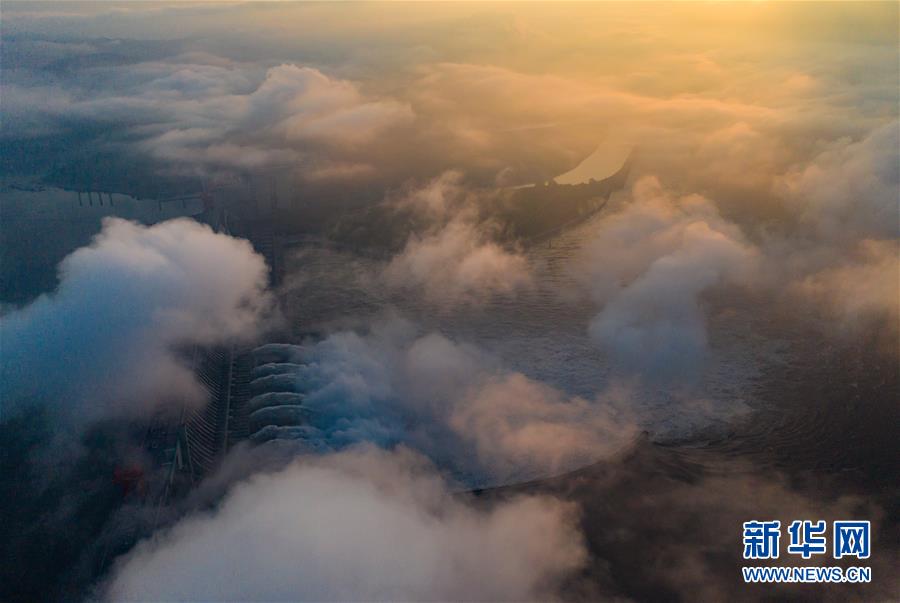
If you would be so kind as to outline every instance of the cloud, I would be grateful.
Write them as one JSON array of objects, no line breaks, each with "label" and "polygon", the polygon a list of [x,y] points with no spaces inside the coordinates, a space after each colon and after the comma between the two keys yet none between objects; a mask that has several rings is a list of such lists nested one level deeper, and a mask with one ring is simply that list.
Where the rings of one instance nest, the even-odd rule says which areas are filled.
[{"label": "cloud", "polygon": [[[791,109],[750,102],[740,97],[719,98],[714,94],[672,94],[668,91],[635,90],[626,77],[593,78],[571,74],[556,68],[542,74],[495,65],[460,63],[427,64],[409,94],[418,117],[433,135],[452,142],[446,152],[458,166],[466,166],[467,171],[503,174],[517,184],[545,180],[572,169],[600,144],[622,140],[642,148],[642,168],[688,190],[712,191],[767,190],[780,163],[787,161],[788,152],[759,132],[791,117]],[[657,58],[662,64],[672,58],[666,55]]]},{"label": "cloud", "polygon": [[213,232],[209,227],[190,220],[174,220],[148,227],[116,218],[108,218],[90,246],[78,249],[64,259],[59,268],[59,289],[1,317],[0,326],[4,350],[2,389],[5,418],[38,403],[79,423],[112,416],[133,417],[160,407],[202,401],[201,390],[184,355],[191,345],[211,346],[235,339],[251,339],[259,333],[273,306],[267,290],[267,266],[246,241]]},{"label": "cloud", "polygon": [[[274,300],[267,291],[267,266],[247,241],[215,233],[207,226],[188,219],[163,222],[149,227],[111,217],[90,244],[73,251],[60,263],[58,288],[20,308],[5,308],[0,320],[0,439],[5,450],[20,452],[5,458],[0,485],[4,524],[3,539],[11,553],[0,580],[3,600],[66,597],[96,581],[96,569],[108,546],[117,547],[125,531],[133,534],[152,523],[152,516],[137,507],[142,494],[165,482],[167,470],[155,461],[144,440],[147,427],[159,418],[174,419],[206,402],[209,394],[195,376],[196,347],[224,346],[254,339],[270,324]],[[142,477],[137,493],[125,499],[119,476],[121,471]]]},{"label": "cloud", "polygon": [[415,217],[430,223],[445,224],[458,214],[470,210],[471,200],[463,182],[464,174],[457,170],[449,170],[421,186],[409,185],[399,193],[389,197],[387,201],[388,206],[398,212],[409,212]]},{"label": "cloud", "polygon": [[[313,162],[374,164],[374,173],[345,172],[342,177],[391,187],[410,178],[426,178],[457,168],[481,183],[520,184],[548,179],[572,168],[599,144],[618,139],[641,145],[647,170],[680,192],[697,192],[742,215],[768,219],[781,208],[771,188],[786,172],[845,136],[857,141],[864,133],[896,117],[895,32],[883,30],[897,12],[886,8],[853,8],[870,37],[864,45],[841,24],[847,15],[778,9],[734,19],[717,10],[698,16],[678,9],[652,17],[639,8],[585,8],[575,12],[511,8],[486,16],[464,6],[447,6],[438,11],[386,11],[350,24],[337,8],[284,5],[268,12],[249,4],[241,7],[166,7],[159,10],[87,11],[75,20],[24,19],[20,10],[10,15],[11,28],[32,33],[5,40],[17,68],[4,72],[4,89],[10,91],[3,128],[22,136],[96,122],[106,125],[117,148],[138,149],[192,176],[199,170],[253,170],[260,162],[240,162],[238,153],[206,153],[204,143],[173,148],[157,137],[179,130],[209,129],[213,147],[229,143],[270,164],[299,166],[305,174]],[[71,44],[74,25],[82,32],[95,32],[81,43],[95,60],[73,55],[62,71],[45,45]],[[143,42],[151,22],[160,39],[167,39],[174,24],[187,33],[176,42]],[[797,24],[820,23],[814,34],[796,31]],[[50,99],[67,99],[60,109],[46,109]],[[16,85],[34,92],[17,101]],[[692,30],[690,42],[671,33]],[[724,45],[720,31],[736,32]],[[611,32],[607,38],[593,35],[600,27]],[[840,39],[842,53],[828,51]],[[573,56],[573,45],[585,51]]]},{"label": "cloud", "polygon": [[519,497],[484,508],[471,506],[465,497],[451,495],[446,483],[419,456],[402,449],[392,452],[362,449],[329,456],[301,458],[275,474],[258,474],[234,486],[215,511],[188,516],[172,528],[141,544],[117,563],[104,593],[109,600],[260,600],[535,600],[553,597],[561,579],[578,569],[585,560],[585,549],[577,529],[575,507],[548,497]]},{"label": "cloud", "polygon": [[[383,273],[389,284],[438,308],[469,306],[528,287],[530,269],[522,254],[493,244],[490,231],[466,210],[476,200],[464,182],[513,185],[549,178],[574,166],[596,145],[619,139],[640,144],[643,152],[632,172],[658,176],[637,185],[632,203],[599,221],[600,232],[581,270],[596,305],[589,331],[616,367],[644,378],[690,376],[707,356],[711,308],[726,286],[761,281],[768,303],[787,298],[799,315],[815,304],[830,311],[823,327],[897,325],[897,90],[895,5],[809,10],[786,5],[659,10],[619,6],[514,8],[476,17],[467,6],[361,10],[367,18],[347,20],[343,8],[311,5],[77,8],[76,16],[13,9],[4,24],[4,140],[39,137],[62,152],[32,154],[46,161],[35,174],[98,150],[136,157],[139,168],[192,177],[227,170],[244,172],[288,164],[322,187],[308,202],[370,202],[401,181],[432,181],[406,195],[407,207],[423,225]],[[612,454],[636,429],[623,404],[645,400],[647,388],[576,397],[506,368],[473,345],[401,325],[385,325],[364,334],[342,332],[308,348],[310,364],[296,371],[318,413],[317,425],[302,433],[332,451],[360,442],[414,447],[460,475],[508,479],[560,471]],[[131,235],[98,267],[64,276],[60,292],[3,318],[4,394],[49,400],[84,418],[140,413],[168,397],[192,397],[197,388],[176,349],[194,342],[217,343],[224,336],[251,336],[267,302],[257,286],[262,263],[242,244],[224,244],[199,267],[186,267],[190,253],[164,259],[166,277],[137,261],[122,268],[114,262],[181,245],[181,234],[158,246]],[[710,484],[687,499],[645,496],[636,514],[658,529],[646,539],[656,544],[672,525],[707,528],[691,548],[645,547],[662,553],[644,567],[664,567],[674,590],[716,600],[744,593],[710,583],[720,572],[706,544],[744,519],[750,507],[720,521],[699,521],[669,508],[716,510],[719,490],[756,504],[760,488]],[[739,294],[732,311],[746,327],[767,307]],[[323,468],[314,464],[260,480],[293,482]],[[240,276],[235,283],[209,283],[225,263]],[[365,180],[365,194],[345,195],[338,184]],[[191,530],[219,524],[213,515],[188,519]],[[691,403],[721,407],[721,388]],[[168,542],[180,555],[195,541],[173,537]],[[277,529],[293,525],[296,516],[280,509]],[[669,387],[660,416],[676,415]],[[147,543],[151,569],[167,561]],[[345,491],[356,496],[367,480],[354,477]],[[742,359],[757,350],[733,337]],[[524,587],[514,595],[534,599],[545,592]],[[314,519],[333,501],[314,498]],[[236,289],[248,293],[251,303],[234,302]],[[55,30],[64,44],[39,39]],[[626,530],[604,530],[612,539]]]},{"label": "cloud", "polygon": [[531,272],[526,258],[513,250],[508,250],[492,240],[492,226],[478,219],[479,197],[463,185],[461,172],[448,171],[423,186],[409,188],[402,194],[387,198],[386,206],[414,225],[403,250],[390,261],[381,275],[389,287],[421,293],[425,300],[435,306],[446,309],[456,306],[478,304],[496,294],[509,295],[532,286]]},{"label": "cloud", "polygon": [[297,167],[306,162],[354,163],[358,149],[368,149],[386,129],[408,123],[414,118],[409,106],[395,100],[366,98],[352,82],[329,77],[315,68],[283,63],[263,70],[257,65],[225,62],[204,54],[191,53],[173,57],[168,61],[148,61],[129,66],[128,71],[111,69],[99,94],[97,89],[81,90],[76,86],[48,89],[32,83],[10,85],[8,110],[22,118],[3,126],[4,137],[32,136],[27,129],[18,125],[31,123],[61,131],[78,123],[113,125],[118,137],[128,139],[125,148],[153,158],[170,169],[177,168],[188,175],[219,169],[250,170],[266,167]]},{"label": "cloud", "polygon": [[[317,146],[354,147],[370,143],[386,128],[412,119],[410,109],[395,101],[366,100],[352,83],[331,78],[314,68],[285,64],[267,69],[263,79],[255,89],[246,94],[217,92],[190,101],[182,91],[186,84],[179,82],[176,98],[166,98],[165,108],[177,119],[177,127],[171,127],[142,143],[150,154],[161,160],[173,158],[204,164],[249,168],[271,165],[297,164]],[[172,92],[172,83],[169,77],[152,81],[150,86],[161,86],[167,92]],[[331,152],[321,150],[326,159]],[[254,157],[253,161],[246,159],[247,153]]]},{"label": "cloud", "polygon": [[290,141],[303,141],[310,140],[336,144],[345,143],[349,144],[369,141],[385,126],[410,117],[409,108],[392,101],[366,101],[351,82],[332,79],[315,68],[286,64],[268,69],[264,81],[246,98],[235,99],[244,105],[239,119],[247,129],[270,128]]},{"label": "cloud", "polygon": [[898,271],[898,259],[900,255],[900,241],[864,240],[844,258],[831,266],[805,276],[793,284],[792,291],[804,298],[820,304],[846,330],[854,334],[874,328],[883,328],[892,336],[896,336],[900,314],[900,275]]},{"label": "cloud", "polygon": [[[665,189],[658,179],[645,178],[634,183],[631,200],[610,215],[602,217],[592,235],[594,240],[574,265],[576,273],[602,308],[590,323],[589,332],[625,369],[656,379],[683,379],[697,374],[708,348],[704,296],[726,285],[749,287],[771,299],[808,308],[807,316],[823,315],[822,327],[833,333],[858,333],[876,326],[895,337],[898,315],[896,263],[900,233],[900,207],[897,203],[900,135],[896,121],[873,129],[856,140],[844,139],[826,145],[820,153],[779,176],[772,176],[772,187],[784,202],[781,220],[761,226],[745,217],[727,218],[715,202],[698,195],[679,195]],[[739,147],[735,140],[753,140],[759,137],[742,126],[733,128],[726,138]]]},{"label": "cloud", "polygon": [[490,379],[468,393],[452,412],[450,424],[462,440],[473,445],[482,463],[489,467],[493,474],[517,480],[550,475],[611,457],[627,449],[637,435],[635,417],[628,407],[629,399],[617,397],[628,392],[617,390],[608,392],[592,401],[577,397],[568,398],[557,390],[516,373]]},{"label": "cloud", "polygon": [[900,235],[900,208],[898,204],[897,192],[900,187],[900,125],[895,121],[872,130],[861,140],[855,142],[845,138],[831,144],[812,160],[788,173],[783,180],[783,187],[803,223],[811,226],[822,239],[833,241],[864,238],[888,238],[897,239]]},{"label": "cloud", "polygon": [[412,235],[403,251],[393,258],[383,273],[389,286],[420,290],[426,300],[438,306],[451,306],[480,303],[493,294],[509,294],[531,285],[531,277],[527,261],[523,256],[507,251],[481,234],[476,226],[460,221],[453,221],[437,232],[422,236]]},{"label": "cloud", "polygon": [[770,272],[788,284],[787,290],[801,302],[818,304],[848,332],[858,332],[875,327],[895,334],[898,327],[897,263],[900,240],[900,206],[897,195],[900,187],[900,128],[895,121],[873,129],[858,140],[846,138],[830,143],[815,157],[794,167],[779,182],[778,189],[785,198],[797,228],[769,236],[765,242]]},{"label": "cloud", "polygon": [[309,425],[293,434],[281,433],[281,438],[294,438],[298,450],[340,450],[363,442],[389,448],[400,443],[421,452],[468,484],[504,483],[562,472],[612,456],[628,448],[636,436],[638,417],[631,410],[631,390],[613,386],[593,400],[572,396],[504,367],[500,361],[474,346],[434,332],[423,334],[411,323],[395,318],[374,323],[367,334],[343,330],[297,352],[308,364],[293,372],[296,391],[304,393],[302,404],[311,411]]},{"label": "cloud", "polygon": [[663,191],[657,179],[647,178],[636,183],[633,190],[633,200],[617,212],[604,218],[577,264],[579,275],[587,284],[601,310],[590,322],[590,335],[627,368],[653,378],[679,378],[694,371],[700,365],[707,348],[707,335],[700,297],[707,290],[721,284],[747,282],[753,273],[758,253],[737,226],[723,219],[713,204],[700,196],[675,197]]}]

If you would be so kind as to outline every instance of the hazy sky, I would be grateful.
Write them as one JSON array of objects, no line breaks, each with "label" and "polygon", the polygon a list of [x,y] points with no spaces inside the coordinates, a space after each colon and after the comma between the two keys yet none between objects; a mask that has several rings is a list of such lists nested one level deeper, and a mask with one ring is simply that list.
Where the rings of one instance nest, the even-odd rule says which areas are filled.
[{"label": "hazy sky", "polygon": [[[754,196],[755,205],[769,205],[777,179],[844,138],[855,140],[896,117],[898,80],[894,60],[897,41],[895,4],[686,3],[682,4],[378,4],[6,3],[4,14],[4,139],[62,141],[84,153],[127,154],[145,170],[148,161],[170,177],[288,165],[308,181],[392,183],[458,169],[479,182],[519,183],[563,173],[600,145],[642,144],[656,172],[692,192],[716,192],[727,202]],[[56,171],[72,157],[54,158]]]}]

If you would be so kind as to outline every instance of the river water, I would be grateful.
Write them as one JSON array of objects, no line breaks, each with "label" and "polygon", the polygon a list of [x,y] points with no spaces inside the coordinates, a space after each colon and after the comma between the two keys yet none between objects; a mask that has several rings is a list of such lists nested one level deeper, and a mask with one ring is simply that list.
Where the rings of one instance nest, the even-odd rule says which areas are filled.
[{"label": "river water", "polygon": [[146,224],[150,224],[178,217],[195,215],[203,211],[202,201],[196,199],[160,204],[154,199],[139,199],[120,193],[92,193],[90,201],[87,194],[53,187],[19,187],[0,183],[0,286],[5,303],[23,304],[38,294],[54,290],[56,283],[56,267],[63,258],[76,249],[88,244],[92,237],[100,231],[102,218],[113,216]]},{"label": "river water", "polygon": [[[642,387],[632,402],[645,433],[622,454],[564,474],[480,491],[487,500],[525,493],[544,493],[577,503],[589,555],[588,567],[566,585],[565,594],[579,600],[716,601],[764,600],[815,601],[895,601],[900,588],[895,570],[900,558],[900,406],[897,346],[877,333],[837,334],[825,319],[745,291],[724,291],[704,298],[710,351],[690,391],[697,404],[685,406],[665,385]],[[567,392],[591,398],[608,386],[620,370],[588,337],[588,324],[598,309],[580,287],[570,268],[596,229],[599,217],[526,254],[536,275],[534,289],[515,295],[494,298],[482,306],[444,312],[417,299],[390,293],[376,281],[382,261],[315,246],[296,247],[289,255],[282,301],[295,338],[362,326],[389,308],[429,331],[438,331],[454,340],[473,343],[497,356],[505,366]],[[868,563],[877,578],[865,585],[746,585],[741,579],[741,523],[748,520],[779,519],[784,527],[795,519],[853,519],[872,520],[874,552]],[[778,564],[794,563],[785,554]]]},{"label": "river water", "polygon": [[[819,471],[851,480],[857,487],[884,489],[885,482],[896,483],[900,450],[897,357],[862,334],[850,337],[833,335],[823,317],[805,315],[801,309],[783,307],[748,291],[723,291],[702,298],[710,348],[688,390],[691,403],[686,405],[684,390],[665,383],[645,382],[631,402],[648,442],[693,457],[703,467],[726,472],[750,462],[758,469]],[[443,311],[417,297],[394,294],[377,281],[384,261],[318,246],[299,246],[287,251],[287,277],[279,295],[296,341],[311,332],[319,334],[363,326],[389,310],[417,324],[423,332],[437,331],[457,342],[472,343],[499,359],[504,366],[570,394],[593,399],[621,374],[621,369],[588,336],[588,323],[599,310],[573,275],[572,265],[598,228],[602,214],[547,243],[526,251],[535,277],[535,287],[515,295],[498,296],[481,305]]]},{"label": "river water", "polygon": [[[483,303],[453,308],[437,307],[417,296],[401,295],[382,286],[378,278],[385,261],[318,246],[298,246],[288,252],[287,276],[281,295],[285,312],[297,338],[310,331],[320,333],[359,326],[389,310],[413,322],[424,332],[436,331],[458,342],[472,343],[499,360],[503,366],[572,395],[592,399],[608,388],[624,371],[588,335],[588,325],[599,310],[577,278],[574,265],[585,244],[591,240],[603,216],[598,216],[550,241],[526,250],[526,256],[534,276],[534,286],[510,295],[496,295]],[[688,407],[683,403],[684,387],[651,381],[643,387],[633,409],[642,419],[642,427],[657,441],[676,441],[726,428],[731,421],[765,405],[760,384],[766,371],[787,361],[789,345],[771,322],[745,308],[750,303],[737,294],[724,294],[704,302],[709,312],[710,351],[690,382],[689,393],[694,402]]]}]

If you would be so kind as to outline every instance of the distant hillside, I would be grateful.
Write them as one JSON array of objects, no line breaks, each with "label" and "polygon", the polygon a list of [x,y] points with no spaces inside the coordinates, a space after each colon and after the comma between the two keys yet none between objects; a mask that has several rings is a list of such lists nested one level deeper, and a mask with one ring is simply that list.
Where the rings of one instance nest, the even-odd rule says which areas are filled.
[{"label": "distant hillside", "polygon": [[524,244],[532,243],[546,238],[589,217],[604,206],[610,195],[624,186],[633,160],[629,157],[617,172],[610,177],[581,184],[561,185],[553,181],[529,187],[514,189],[510,194],[499,199],[494,207],[487,210],[490,217],[497,222],[503,239]]},{"label": "distant hillside", "polygon": [[[470,210],[498,242],[513,245],[528,245],[538,242],[586,219],[603,207],[611,194],[625,185],[632,162],[630,156],[615,174],[607,178],[580,184],[562,185],[552,181],[525,187],[478,191],[472,198]],[[411,234],[425,231],[434,224],[411,209],[384,203],[343,215],[330,230],[327,236],[336,243],[353,248],[365,248],[389,251],[401,249]]]}]

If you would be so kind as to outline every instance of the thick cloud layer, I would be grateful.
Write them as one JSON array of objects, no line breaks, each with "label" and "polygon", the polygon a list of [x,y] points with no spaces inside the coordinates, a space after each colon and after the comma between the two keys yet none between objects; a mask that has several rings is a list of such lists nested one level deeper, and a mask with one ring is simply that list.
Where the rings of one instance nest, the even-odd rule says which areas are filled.
[{"label": "thick cloud layer", "polygon": [[213,345],[257,336],[271,308],[265,262],[246,241],[215,233],[209,227],[190,220],[175,220],[148,227],[118,219],[108,219],[90,246],[76,250],[61,263],[59,289],[3,316],[0,327],[3,343],[2,390],[4,419],[29,406],[44,404],[78,423],[114,416],[128,417],[145,414],[161,406],[200,403],[204,398],[191,370],[192,345]]},{"label": "thick cloud layer", "polygon": [[409,118],[409,109],[396,102],[366,101],[352,83],[331,79],[316,69],[285,64],[268,69],[262,82],[248,94],[233,93],[223,96],[221,90],[208,88],[208,80],[189,66],[149,82],[146,86],[158,92],[160,109],[173,114],[179,125],[144,141],[143,146],[154,157],[167,161],[175,160],[203,165],[248,168],[296,164],[306,159],[304,148],[319,144],[337,147],[352,147],[370,142],[384,128]]},{"label": "thick cloud layer", "polygon": [[[166,169],[190,173],[292,164],[308,177],[343,180],[383,178],[395,185],[411,177],[427,180],[449,169],[461,169],[485,183],[521,184],[544,180],[572,168],[599,144],[612,140],[641,144],[650,171],[685,193],[697,192],[745,215],[771,217],[784,201],[772,186],[839,141],[859,142],[870,132],[897,118],[896,8],[888,3],[818,9],[779,4],[763,6],[720,5],[697,11],[674,5],[661,12],[648,6],[602,5],[588,7],[510,6],[486,13],[470,4],[394,9],[359,8],[354,20],[339,6],[287,5],[272,8],[250,3],[240,6],[80,7],[74,11],[12,6],[4,20],[4,51],[15,68],[4,70],[4,136],[11,140],[43,136],[86,136],[105,152],[133,152],[159,160]],[[92,137],[98,126],[108,137]]]},{"label": "thick cloud layer", "polygon": [[521,497],[481,510],[450,494],[447,486],[420,457],[403,450],[388,452],[366,449],[318,458],[305,458],[274,474],[259,474],[235,486],[214,512],[188,517],[153,540],[141,543],[117,565],[105,595],[112,600],[218,601],[335,600],[351,601],[420,600],[535,600],[550,597],[562,578],[581,567],[586,553],[575,524],[575,508],[549,497]]},{"label": "thick cloud layer", "polygon": [[244,65],[202,54],[175,56],[166,62],[144,62],[125,73],[114,72],[101,91],[11,84],[5,97],[8,112],[17,118],[5,123],[2,133],[5,138],[31,137],[36,135],[30,123],[64,131],[73,121],[87,127],[123,127],[129,131],[127,149],[155,162],[170,176],[209,176],[220,172],[243,173],[264,168],[294,168],[304,164],[311,178],[323,176],[323,170],[338,175],[352,175],[369,167],[354,160],[358,149],[367,149],[384,130],[410,121],[411,110],[401,102],[365,98],[353,83],[333,78],[312,67],[284,64],[266,68],[256,65]]}]

